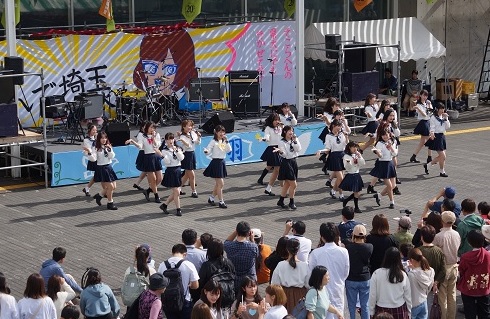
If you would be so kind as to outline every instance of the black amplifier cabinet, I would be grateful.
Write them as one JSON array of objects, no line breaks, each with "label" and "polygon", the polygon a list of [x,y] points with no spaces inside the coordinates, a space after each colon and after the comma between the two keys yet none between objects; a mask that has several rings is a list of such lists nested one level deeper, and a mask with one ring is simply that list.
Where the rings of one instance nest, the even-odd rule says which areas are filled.
[{"label": "black amplifier cabinet", "polygon": [[379,89],[379,75],[377,71],[372,71],[368,72],[361,72],[357,73],[345,72],[342,75],[342,86],[348,89],[344,92],[348,102],[361,101],[365,100],[366,96],[370,93],[376,94]]},{"label": "black amplifier cabinet", "polygon": [[221,92],[220,77],[204,77],[202,78],[194,78],[190,80],[189,91],[189,101],[200,101],[200,87],[202,91],[202,100],[221,100]]},{"label": "black amplifier cabinet", "polygon": [[250,71],[244,70],[242,71],[229,71],[229,106],[233,112],[246,114],[249,113],[260,113],[260,94],[259,71]]},{"label": "black amplifier cabinet", "polygon": [[18,125],[17,106],[14,102],[10,104],[0,104],[0,137],[12,137],[18,135]]},{"label": "black amplifier cabinet", "polygon": [[241,70],[243,71],[229,71],[229,79],[231,83],[236,82],[246,82],[244,83],[258,82],[258,78],[259,72],[257,71]]}]

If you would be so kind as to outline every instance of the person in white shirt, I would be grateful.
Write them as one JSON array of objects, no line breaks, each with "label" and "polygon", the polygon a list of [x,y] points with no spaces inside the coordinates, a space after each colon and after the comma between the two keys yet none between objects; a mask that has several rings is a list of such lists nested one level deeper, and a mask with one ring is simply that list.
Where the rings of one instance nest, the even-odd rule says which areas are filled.
[{"label": "person in white shirt", "polygon": [[[327,268],[330,275],[330,280],[327,286],[327,289],[331,304],[337,309],[339,309],[343,312],[345,302],[344,298],[345,294],[345,281],[349,275],[350,263],[347,249],[338,246],[337,244],[339,240],[339,232],[337,226],[333,222],[322,223],[320,227],[320,239],[324,246],[314,249],[310,254],[308,264],[311,272],[317,265],[325,266]],[[326,316],[326,319],[334,319],[334,314],[329,312]]]},{"label": "person in white shirt", "polygon": [[258,184],[263,185],[263,180],[269,171],[273,169],[272,175],[266,188],[264,193],[270,196],[276,195],[272,191],[272,187],[278,177],[281,159],[277,152],[274,152],[274,148],[277,148],[282,138],[281,133],[284,125],[281,123],[279,115],[272,113],[265,121],[264,135],[262,141],[266,141],[268,145],[261,156],[261,160],[265,161],[267,164],[266,168],[263,170],[261,175],[258,180]]},{"label": "person in white shirt", "polygon": [[425,170],[425,174],[429,174],[429,168],[439,163],[440,172],[439,177],[448,177],[445,171],[446,149],[446,141],[445,134],[446,130],[450,128],[449,116],[445,111],[445,107],[443,103],[438,103],[436,107],[436,113],[430,117],[430,131],[429,140],[425,144],[429,149],[437,152],[438,156],[428,163],[423,165]]},{"label": "person in white shirt", "polygon": [[297,186],[298,167],[296,159],[299,155],[299,151],[301,150],[301,145],[297,137],[294,133],[294,129],[290,126],[285,126],[282,131],[281,136],[283,137],[279,144],[278,148],[273,149],[282,157],[282,159],[279,171],[278,179],[283,182],[280,199],[276,204],[282,208],[288,208],[284,203],[287,194],[289,194],[289,208],[293,210],[297,208],[294,201],[294,197]]},{"label": "person in white shirt", "polygon": [[[137,170],[141,171],[141,172],[137,180],[133,185],[133,189],[134,188],[140,191],[144,191],[144,188],[143,188],[139,185],[146,176],[146,174],[143,170],[142,165],[144,154],[144,150],[140,149],[138,153],[137,157],[135,161],[135,165]],[[135,136],[137,141],[143,139],[144,132],[144,128],[147,122],[141,122],[139,130],[136,136]]]},{"label": "person in white shirt", "polygon": [[[283,319],[288,313],[287,309],[284,306],[287,300],[286,295],[283,290],[281,286],[277,285],[269,285],[265,291],[265,297],[260,303],[258,309],[259,315],[258,319]],[[269,304],[270,308],[266,309]]]},{"label": "person in white shirt", "polygon": [[224,178],[227,177],[226,160],[227,153],[231,152],[232,148],[226,136],[225,128],[221,125],[217,125],[214,130],[214,136],[205,149],[204,147],[204,153],[211,156],[212,159],[210,163],[203,173],[204,176],[214,178],[215,180],[215,185],[211,194],[208,199],[208,203],[214,206],[215,204],[215,197],[218,197],[219,203],[219,208],[228,208],[224,201],[223,196]]},{"label": "person in white shirt", "polygon": [[67,284],[63,278],[57,275],[53,275],[48,281],[47,294],[53,301],[55,306],[58,319],[61,317],[61,312],[65,305],[73,299],[75,298],[76,294],[74,290]]},{"label": "person in white shirt", "polygon": [[14,297],[10,295],[10,289],[7,282],[5,275],[0,271],[0,319],[19,319],[17,308],[16,301]]},{"label": "person in white shirt", "polygon": [[175,145],[175,139],[173,133],[168,132],[165,136],[165,144],[161,151],[161,155],[166,167],[165,173],[163,177],[162,186],[173,189],[169,197],[160,205],[160,209],[162,209],[165,214],[169,214],[167,209],[169,204],[173,201],[176,206],[176,216],[182,216],[180,201],[180,192],[182,183],[181,162],[185,158],[182,148]]},{"label": "person in white shirt", "polygon": [[285,230],[283,236],[286,236],[289,240],[289,238],[293,238],[297,239],[300,243],[300,247],[297,256],[297,258],[301,261],[308,263],[308,257],[311,250],[312,243],[313,242],[309,239],[303,236],[306,231],[306,224],[302,221],[296,221],[288,220],[285,225]]},{"label": "person in white shirt", "polygon": [[410,283],[412,304],[411,315],[411,319],[427,319],[429,315],[427,301],[428,295],[431,290],[434,283],[434,277],[435,273],[434,269],[430,267],[429,263],[418,248],[414,248],[409,251],[408,255],[410,271],[407,273]]},{"label": "person in white shirt", "polygon": [[[184,186],[188,179],[191,190],[191,197],[198,198],[196,187],[195,170],[197,166],[196,159],[195,151],[196,145],[201,144],[201,135],[198,131],[194,130],[194,122],[188,119],[184,119],[181,124],[181,131],[176,133],[180,139],[176,140],[180,143],[184,152],[184,158],[181,162],[181,168],[184,169],[184,174],[182,178],[182,186]],[[185,193],[181,191],[180,195],[185,195]]]},{"label": "person in white shirt", "polygon": [[[87,135],[83,141],[83,147],[92,150],[92,152],[95,152],[95,145],[97,133],[97,127],[93,124],[89,124],[87,127]],[[95,183],[93,175],[89,182],[82,190],[86,196],[90,196],[90,187]],[[96,168],[96,163],[91,161],[87,159],[87,164],[86,168],[88,172],[89,171],[95,172]]]},{"label": "person in white shirt", "polygon": [[20,319],[57,319],[56,309],[52,299],[45,294],[44,281],[41,275],[34,273],[28,277],[26,287],[24,291],[24,297],[17,304],[17,310]]},{"label": "person in white shirt", "polygon": [[379,123],[376,117],[376,114],[378,110],[378,105],[374,102],[376,102],[376,95],[370,92],[365,99],[364,108],[364,112],[367,118],[368,122],[361,132],[364,135],[369,137],[369,140],[361,146],[361,153],[367,148],[375,142],[375,136],[377,128]]},{"label": "person in white shirt", "polygon": [[280,121],[286,126],[286,125],[291,126],[296,126],[297,124],[297,120],[294,114],[291,112],[290,107],[288,103],[282,103],[282,104],[279,108],[278,112],[280,117]]},{"label": "person in white shirt", "polygon": [[391,247],[386,251],[382,267],[374,271],[370,280],[370,289],[369,300],[370,314],[375,317],[377,313],[388,312],[396,319],[409,319],[412,307],[410,283],[406,273],[404,272],[401,260],[401,254],[397,248]]},{"label": "person in white shirt", "polygon": [[[429,123],[430,115],[432,112],[432,105],[428,97],[429,94],[427,90],[422,90],[420,93],[420,97],[415,107],[418,123],[413,132],[417,135],[420,135],[420,139],[419,143],[411,157],[410,162],[416,163],[420,163],[420,161],[416,159],[416,157],[429,138],[430,132],[430,125]],[[428,153],[427,162],[430,162],[432,159],[431,155],[431,151],[432,150],[428,149]]]}]

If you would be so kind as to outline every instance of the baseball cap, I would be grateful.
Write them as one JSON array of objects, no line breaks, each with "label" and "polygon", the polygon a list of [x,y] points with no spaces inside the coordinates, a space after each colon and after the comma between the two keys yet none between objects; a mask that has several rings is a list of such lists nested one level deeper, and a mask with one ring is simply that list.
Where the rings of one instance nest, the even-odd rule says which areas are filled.
[{"label": "baseball cap", "polygon": [[253,234],[254,238],[260,238],[262,235],[261,230],[256,228],[250,230],[254,233]]},{"label": "baseball cap", "polygon": [[367,234],[367,233],[366,229],[364,225],[359,224],[354,227],[352,232],[352,236],[366,236]]},{"label": "baseball cap", "polygon": [[410,217],[406,216],[404,216],[399,219],[399,226],[405,229],[410,229],[411,227],[411,221]]},{"label": "baseball cap", "polygon": [[446,198],[450,199],[454,199],[454,198],[456,194],[456,189],[450,186],[445,188],[445,192],[444,193]]},{"label": "baseball cap", "polygon": [[456,220],[456,216],[455,216],[454,212],[450,211],[443,211],[441,215],[442,221],[447,224],[454,224]]},{"label": "baseball cap", "polygon": [[490,241],[490,225],[483,225],[481,229],[481,231],[487,241]]}]

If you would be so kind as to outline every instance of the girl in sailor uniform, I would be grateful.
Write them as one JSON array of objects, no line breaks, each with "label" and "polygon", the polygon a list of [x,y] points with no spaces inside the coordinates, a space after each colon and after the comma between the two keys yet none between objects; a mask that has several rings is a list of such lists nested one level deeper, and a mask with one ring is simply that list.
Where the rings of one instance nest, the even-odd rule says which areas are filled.
[{"label": "girl in sailor uniform", "polygon": [[445,171],[446,149],[446,141],[445,134],[446,130],[450,128],[450,124],[448,115],[445,111],[445,107],[442,103],[438,103],[436,107],[436,113],[432,114],[430,118],[430,130],[429,139],[425,144],[429,149],[437,152],[438,156],[428,163],[423,165],[425,170],[425,174],[429,174],[429,168],[439,163],[440,171],[439,177],[448,177]]},{"label": "girl in sailor uniform", "polygon": [[[420,97],[415,108],[417,115],[418,123],[414,130],[414,134],[420,135],[420,139],[419,143],[409,161],[415,163],[420,163],[420,161],[416,159],[416,157],[422,148],[429,139],[430,131],[430,125],[429,120],[433,109],[430,100],[428,100],[428,95],[429,95],[427,90],[422,90],[420,93]],[[432,150],[428,149],[427,163],[432,160],[431,151]]]},{"label": "girl in sailor uniform", "polygon": [[280,107],[279,112],[280,120],[284,125],[295,126],[297,125],[297,119],[296,119],[294,114],[291,112],[290,107],[288,103],[283,103]]},{"label": "girl in sailor uniform", "polygon": [[268,145],[261,157],[261,160],[265,161],[267,164],[266,168],[263,170],[261,175],[258,181],[259,184],[263,185],[263,179],[269,171],[273,169],[271,177],[267,186],[264,193],[270,196],[276,196],[272,192],[272,188],[278,176],[281,158],[277,152],[274,152],[274,149],[277,148],[282,138],[281,134],[283,125],[280,121],[280,116],[274,113],[270,115],[265,121],[264,135],[262,141],[266,141]]},{"label": "girl in sailor uniform", "polygon": [[[387,100],[383,100],[380,105],[378,112],[376,113],[376,117],[378,121],[378,122],[382,122],[384,119],[384,113],[390,109],[394,109],[391,106],[389,101]],[[395,119],[396,121],[396,118]]]},{"label": "girl in sailor uniform", "polygon": [[361,153],[368,147],[375,142],[376,131],[379,123],[376,117],[376,114],[378,110],[378,105],[375,103],[376,99],[376,95],[369,93],[365,99],[364,112],[367,118],[368,122],[361,132],[364,135],[368,136],[369,140],[360,147]]},{"label": "girl in sailor uniform", "polygon": [[[380,124],[378,127],[378,130],[382,129],[386,129],[390,132],[392,137],[395,141],[394,145],[399,153],[399,147],[400,143],[399,139],[401,133],[396,120],[397,117],[394,109],[388,109],[383,116],[384,120]],[[393,162],[395,166],[396,171],[398,164],[398,155],[393,157]],[[401,195],[401,193],[396,185],[393,190],[395,195]],[[401,184],[401,182],[396,175],[396,184]]]},{"label": "girl in sailor uniform", "polygon": [[147,201],[150,201],[150,193],[153,192],[156,203],[161,203],[161,201],[157,191],[157,187],[161,182],[163,178],[162,175],[162,171],[161,158],[159,154],[159,148],[161,144],[161,138],[155,129],[155,125],[151,122],[147,122],[143,128],[144,133],[138,136],[139,140],[135,141],[131,139],[126,141],[126,144],[132,144],[144,151],[144,153],[141,164],[142,171],[146,173],[147,179],[149,184],[149,188],[143,192]]},{"label": "girl in sailor uniform", "polygon": [[169,214],[167,209],[170,202],[174,201],[176,206],[176,216],[182,216],[180,204],[180,191],[182,183],[181,164],[185,157],[183,149],[175,145],[175,139],[173,133],[166,133],[165,138],[165,144],[161,151],[161,155],[163,159],[166,169],[163,177],[162,186],[173,189],[171,194],[160,207],[165,214]]},{"label": "girl in sailor uniform", "polygon": [[342,131],[342,123],[339,119],[334,119],[330,125],[330,133],[326,136],[325,147],[324,149],[317,152],[317,156],[324,154],[328,154],[327,165],[327,169],[334,174],[333,176],[336,180],[333,187],[330,191],[330,196],[335,199],[337,190],[339,193],[339,199],[342,201],[344,198],[342,193],[342,189],[339,188],[340,183],[342,182],[344,169],[343,160],[344,151],[348,141],[346,136]]},{"label": "girl in sailor uniform", "polygon": [[[177,133],[178,137],[178,141],[184,152],[184,158],[181,162],[181,168],[184,169],[184,174],[182,180],[182,185],[183,187],[188,180],[191,190],[191,197],[198,198],[198,195],[196,189],[196,181],[195,177],[196,161],[195,149],[197,145],[201,144],[201,135],[198,131],[194,130],[194,122],[188,119],[184,119],[181,124],[181,131]],[[185,195],[184,191],[179,193],[182,195]]]},{"label": "girl in sailor uniform", "polygon": [[[137,181],[133,184],[133,188],[134,188],[140,191],[144,191],[144,189],[139,185],[146,176],[146,174],[143,170],[142,165],[144,153],[144,150],[139,150],[135,163],[136,167],[137,170],[141,171]],[[144,132],[144,128],[147,122],[142,122],[142,123],[136,136],[136,140],[142,140],[143,138]]]},{"label": "girl in sailor uniform", "polygon": [[361,195],[360,192],[364,188],[364,184],[359,171],[360,167],[365,165],[365,161],[359,151],[359,146],[356,142],[350,141],[346,146],[344,151],[343,162],[346,172],[345,176],[339,186],[343,191],[350,191],[353,193],[343,200],[343,207],[346,207],[348,202],[353,199],[355,207],[354,209],[355,213],[362,213],[358,205],[358,201]]},{"label": "girl in sailor uniform", "polygon": [[[396,173],[393,161],[393,157],[397,155],[396,142],[387,128],[383,130],[378,130],[375,147],[371,150],[377,155],[378,159],[376,160],[374,168],[371,170],[370,175],[374,177],[369,186],[373,192],[373,180],[380,179],[384,180],[385,187],[380,194],[375,193],[374,196],[378,205],[380,205],[380,200],[379,195],[384,196],[388,196],[390,200],[389,208],[394,209],[394,200],[393,189],[396,185]],[[367,193],[370,193],[369,189]]]},{"label": "girl in sailor uniform", "polygon": [[[83,143],[83,149],[90,149],[91,153],[95,153],[95,149],[97,133],[97,127],[93,124],[89,124],[87,128],[87,135],[84,140]],[[82,190],[85,194],[86,196],[90,196],[90,188],[94,183],[94,178],[93,175],[89,182]],[[87,159],[87,171],[90,171],[95,172],[97,166],[96,162],[93,162]]]},{"label": "girl in sailor uniform", "polygon": [[207,177],[215,178],[215,185],[212,193],[208,199],[208,203],[214,206],[215,204],[215,198],[217,195],[219,202],[219,208],[228,208],[223,199],[224,178],[227,176],[226,163],[225,159],[228,153],[232,151],[231,146],[225,135],[225,128],[221,125],[217,125],[214,130],[214,137],[204,149],[204,153],[207,155],[211,155],[212,159],[210,163],[203,173]]},{"label": "girl in sailor uniform", "polygon": [[116,180],[118,179],[111,165],[112,159],[116,156],[105,132],[99,132],[96,141],[95,152],[88,148],[84,149],[90,161],[95,162],[97,166],[95,171],[94,178],[95,182],[100,182],[102,186],[102,191],[94,196],[93,197],[98,205],[101,206],[101,201],[104,196],[106,196],[108,201],[107,204],[107,209],[112,210],[117,210],[118,208],[114,205],[113,198],[113,192],[116,188]]},{"label": "girl in sailor uniform", "polygon": [[[322,131],[318,137],[322,141],[323,145],[325,143],[326,135],[330,133],[329,127],[331,123],[334,118],[334,113],[340,109],[340,104],[337,99],[333,97],[329,97],[326,102],[323,108],[323,114],[319,114],[318,117],[325,122],[325,127]],[[326,154],[322,154],[319,159],[319,160],[323,162],[324,164],[322,168],[322,172],[327,175],[327,158]],[[332,174],[330,173],[327,181],[325,186],[331,187]]]},{"label": "girl in sailor uniform", "polygon": [[281,195],[277,205],[283,208],[288,208],[284,203],[285,196],[289,193],[289,208],[293,210],[297,208],[294,201],[295,192],[297,187],[298,168],[296,160],[301,150],[301,145],[298,139],[294,133],[294,129],[290,126],[285,126],[282,131],[282,139],[279,143],[278,148],[273,149],[282,157],[278,178],[280,181],[284,181],[281,191]]}]

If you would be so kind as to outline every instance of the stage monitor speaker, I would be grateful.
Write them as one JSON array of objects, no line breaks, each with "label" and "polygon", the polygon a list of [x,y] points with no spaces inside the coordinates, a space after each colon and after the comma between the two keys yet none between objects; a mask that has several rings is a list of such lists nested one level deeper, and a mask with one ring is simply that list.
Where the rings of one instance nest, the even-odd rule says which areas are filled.
[{"label": "stage monitor speaker", "polygon": [[83,106],[81,109],[81,119],[92,119],[102,117],[103,113],[103,95],[99,94],[87,94],[83,96],[84,99]]},{"label": "stage monitor speaker", "polygon": [[105,131],[112,146],[124,146],[126,141],[131,138],[130,137],[130,132],[129,123],[108,123],[106,127],[105,126]]},{"label": "stage monitor speaker", "polygon": [[[341,35],[339,34],[326,34],[325,37],[325,48],[328,50],[338,50],[340,49],[341,41]],[[326,57],[330,59],[338,59],[338,52],[336,52],[326,51]]]},{"label": "stage monitor speaker", "polygon": [[370,93],[376,94],[379,89],[379,73],[376,71],[371,71],[369,72],[362,72],[358,73],[344,72],[342,76],[342,84],[347,101],[351,102],[356,101],[361,101],[365,100],[366,96]]},{"label": "stage monitor speaker", "polygon": [[220,77],[207,77],[205,78],[194,78],[190,80],[189,93],[189,101],[200,101],[199,89],[201,86],[202,92],[202,100],[220,100],[221,96]]},{"label": "stage monitor speaker", "polygon": [[0,137],[12,137],[18,135],[18,127],[17,106],[15,103],[10,104],[0,104]]},{"label": "stage monitor speaker", "polygon": [[260,113],[260,84],[256,82],[252,83],[235,83],[231,82],[229,88],[229,105],[232,111],[236,113],[247,114],[256,114]]},{"label": "stage monitor speaker", "polygon": [[344,50],[344,71],[347,72],[357,73],[360,72],[365,72],[373,70],[376,65],[376,48],[372,47],[366,48],[363,46],[369,45],[364,43],[358,43],[354,44],[345,45],[344,48],[357,48]]},{"label": "stage monitor speaker", "polygon": [[8,104],[14,101],[15,99],[15,93],[14,78],[12,77],[1,77],[1,75],[6,75],[13,74],[13,71],[8,70],[4,70],[0,72],[0,103],[3,103]]},{"label": "stage monitor speaker", "polygon": [[210,134],[214,134],[214,128],[218,125],[223,125],[226,133],[230,133],[234,131],[235,119],[235,118],[232,112],[218,112],[220,113],[215,113],[209,120],[205,122],[201,128],[207,133]]},{"label": "stage monitor speaker", "polygon": [[[4,59],[4,68],[7,70],[12,70],[14,74],[23,74],[24,72],[24,61],[22,57],[10,56],[5,56]],[[24,83],[24,79],[23,75],[18,77],[13,77],[13,81],[15,85],[23,85]]]}]

